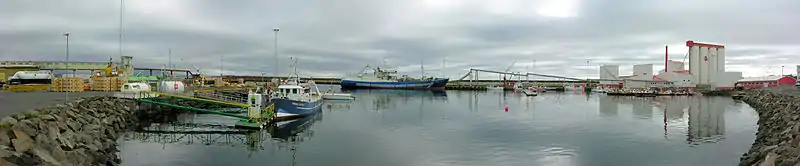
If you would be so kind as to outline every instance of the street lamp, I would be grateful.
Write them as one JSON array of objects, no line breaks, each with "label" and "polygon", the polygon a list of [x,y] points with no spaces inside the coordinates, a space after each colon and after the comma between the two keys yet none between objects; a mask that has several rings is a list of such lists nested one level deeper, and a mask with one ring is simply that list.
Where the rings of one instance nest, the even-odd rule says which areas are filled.
[{"label": "street lamp", "polygon": [[262,72],[261,74],[262,82],[265,83],[266,83],[266,77],[265,79],[266,72]]},{"label": "street lamp", "polygon": [[275,75],[277,76],[279,75],[278,62],[278,49],[277,51],[278,43],[278,32],[281,30],[278,28],[274,28],[273,30],[275,35],[274,48],[274,61]]},{"label": "street lamp", "polygon": [[784,67],[786,66],[782,65],[781,68],[781,76],[784,76]]},{"label": "street lamp", "polygon": [[124,12],[124,0],[120,0],[120,4],[119,27],[119,57],[121,61],[123,54],[123,34]]},{"label": "street lamp", "polygon": [[[69,32],[66,32],[61,35],[65,36],[66,42],[65,55],[66,59],[65,68],[66,69],[69,71]],[[65,91],[65,103],[69,102],[69,90]],[[67,87],[69,87],[69,81],[67,81],[66,86]]]}]

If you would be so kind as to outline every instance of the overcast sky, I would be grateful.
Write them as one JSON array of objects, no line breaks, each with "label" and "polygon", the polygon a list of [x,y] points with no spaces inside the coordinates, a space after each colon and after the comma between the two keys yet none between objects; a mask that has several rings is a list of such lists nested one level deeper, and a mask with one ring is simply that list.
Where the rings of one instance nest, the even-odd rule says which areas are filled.
[{"label": "overcast sky", "polygon": [[[279,1],[260,0],[128,0],[124,2],[123,53],[134,57],[136,67],[160,67],[168,62],[168,49],[172,49],[173,63],[182,69],[196,65],[207,75],[218,75],[224,58],[224,74],[255,75],[274,72],[275,33],[271,29],[279,27],[278,42],[279,70],[283,76],[289,68],[289,57],[298,57],[299,72],[303,75],[340,77],[349,72],[358,72],[365,64],[378,65],[384,62],[410,75],[420,75],[420,64],[424,63],[426,74],[459,78],[471,68],[505,70],[512,62],[518,61],[510,70],[577,77],[597,77],[599,64],[619,64],[623,75],[628,74],[634,64],[654,63],[654,70],[662,70],[664,46],[670,45],[670,59],[683,60],[686,53],[685,40],[725,44],[728,71],[740,71],[749,76],[780,73],[781,65],[786,65],[785,72],[794,74],[800,61],[800,0],[763,1],[727,0],[672,0],[668,1],[642,0],[496,0],[488,1],[466,0],[304,0]],[[119,58],[120,1],[110,0],[2,0],[0,4],[0,60],[64,60],[64,32],[70,32],[70,59],[77,61],[107,61],[109,57]],[[484,74],[488,78],[498,77]]]}]

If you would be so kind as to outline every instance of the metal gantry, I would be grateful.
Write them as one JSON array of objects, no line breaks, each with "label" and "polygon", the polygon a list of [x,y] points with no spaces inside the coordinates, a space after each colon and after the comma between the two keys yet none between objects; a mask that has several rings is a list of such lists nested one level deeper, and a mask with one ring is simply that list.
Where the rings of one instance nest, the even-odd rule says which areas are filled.
[{"label": "metal gantry", "polygon": [[585,82],[606,81],[621,81],[644,82],[658,82],[660,81],[648,80],[626,79],[614,78],[616,79],[585,79],[570,77],[561,76],[546,74],[533,73],[529,72],[524,73],[514,72],[505,72],[488,70],[480,69],[470,69],[470,71],[457,80],[462,81],[471,76],[473,77],[468,81],[477,81],[479,72],[491,73],[504,75],[521,76],[535,76],[553,78],[579,82]]}]

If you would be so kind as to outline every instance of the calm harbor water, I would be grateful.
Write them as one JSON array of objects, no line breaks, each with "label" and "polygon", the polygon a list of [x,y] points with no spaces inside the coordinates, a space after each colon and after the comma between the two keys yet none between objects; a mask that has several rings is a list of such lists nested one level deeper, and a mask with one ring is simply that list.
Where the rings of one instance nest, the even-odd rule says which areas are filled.
[{"label": "calm harbor water", "polygon": [[303,119],[281,123],[262,132],[246,132],[226,128],[237,120],[211,115],[184,114],[174,118],[175,124],[164,125],[154,124],[147,128],[148,132],[131,132],[119,141],[123,165],[189,165],[193,166],[232,165],[362,165],[366,166],[449,165],[698,165],[736,165],[741,155],[746,152],[755,137],[757,113],[746,104],[734,101],[727,97],[667,97],[645,98],[607,96],[600,94],[585,94],[581,92],[545,93],[532,97],[506,92],[450,91],[444,92],[381,90],[357,90],[357,100],[325,103],[321,114]]}]

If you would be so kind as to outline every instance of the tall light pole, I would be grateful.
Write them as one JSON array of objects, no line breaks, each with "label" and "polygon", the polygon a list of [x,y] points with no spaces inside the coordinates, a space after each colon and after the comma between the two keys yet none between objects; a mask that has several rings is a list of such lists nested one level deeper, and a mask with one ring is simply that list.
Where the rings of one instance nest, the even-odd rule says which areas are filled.
[{"label": "tall light pole", "polygon": [[784,76],[784,67],[786,66],[782,65],[781,68],[781,76]]},{"label": "tall light pole", "polygon": [[[66,69],[69,71],[69,32],[65,32],[64,34],[63,32],[63,37],[64,35],[66,40],[65,55],[66,59],[65,68]],[[65,91],[65,103],[69,102],[69,90]],[[67,81],[66,86],[67,87],[69,87],[69,81]]]},{"label": "tall light pole", "polygon": [[274,28],[273,30],[275,35],[274,44],[274,60],[275,76],[277,76],[279,75],[278,60],[278,32],[281,30],[278,28]]},{"label": "tall light pole", "polygon": [[[119,59],[122,60],[123,52],[123,28],[124,4],[124,0],[120,0],[120,8],[119,31]],[[127,73],[126,74],[127,76]]]},{"label": "tall light pole", "polygon": [[[586,68],[591,70],[590,64],[591,60],[592,59],[587,59],[586,64],[587,67]],[[589,76],[587,76],[587,81],[589,78]]]}]

